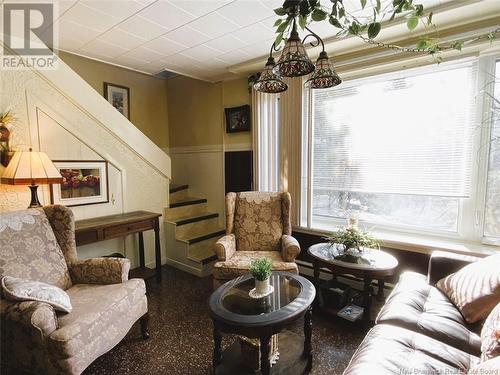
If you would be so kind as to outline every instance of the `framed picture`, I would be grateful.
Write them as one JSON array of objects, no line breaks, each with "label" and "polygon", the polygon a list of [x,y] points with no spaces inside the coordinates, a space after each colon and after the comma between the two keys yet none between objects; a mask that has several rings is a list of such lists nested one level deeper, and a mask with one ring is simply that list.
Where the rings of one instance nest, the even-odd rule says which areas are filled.
[{"label": "framed picture", "polygon": [[225,108],[226,128],[226,133],[230,133],[246,131],[250,131],[251,127],[250,122],[250,105],[244,105],[237,107],[229,108]]},{"label": "framed picture", "polygon": [[50,186],[51,204],[59,204],[67,206],[75,206],[105,203],[109,202],[108,179],[108,166],[106,161],[101,160],[99,161],[54,161],[54,164],[60,172],[63,179],[62,184],[54,184]]},{"label": "framed picture", "polygon": [[112,83],[104,82],[104,96],[112,106],[116,108],[119,112],[129,119],[130,119],[130,95],[129,88],[124,86],[117,85]]}]

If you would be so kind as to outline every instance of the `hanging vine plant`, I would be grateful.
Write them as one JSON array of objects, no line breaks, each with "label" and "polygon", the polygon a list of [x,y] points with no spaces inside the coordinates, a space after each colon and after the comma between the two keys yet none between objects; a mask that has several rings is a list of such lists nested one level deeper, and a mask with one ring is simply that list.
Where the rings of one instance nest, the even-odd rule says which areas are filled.
[{"label": "hanging vine plant", "polygon": [[[427,53],[433,55],[439,63],[441,59],[440,53],[449,50],[460,50],[465,46],[480,40],[487,40],[492,41],[500,32],[500,27],[483,34],[447,43],[442,43],[437,36],[437,28],[433,21],[433,12],[426,12],[422,4],[417,4],[412,0],[394,0],[385,5],[379,0],[369,0],[373,8],[373,14],[362,20],[352,14],[344,5],[342,0],[330,0],[329,7],[322,5],[321,0],[286,0],[281,7],[274,10],[275,14],[281,17],[274,24],[277,35],[275,41],[277,47],[289,33],[295,18],[302,30],[312,22],[328,22],[338,30],[336,36],[343,37],[351,35],[361,38],[366,43],[403,52],[416,53]],[[376,40],[382,29],[384,20],[390,23],[399,15],[406,17],[406,25],[409,31],[416,29],[420,23],[427,31],[426,36],[421,37],[413,47],[404,47],[394,44],[381,42]],[[361,9],[366,9],[368,0],[359,0]]]}]

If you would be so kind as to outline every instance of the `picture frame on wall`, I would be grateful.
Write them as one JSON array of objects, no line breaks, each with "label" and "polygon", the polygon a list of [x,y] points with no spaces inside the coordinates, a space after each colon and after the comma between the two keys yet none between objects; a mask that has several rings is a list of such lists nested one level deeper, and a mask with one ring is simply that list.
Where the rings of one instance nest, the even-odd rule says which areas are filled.
[{"label": "picture frame on wall", "polygon": [[104,95],[105,99],[123,115],[129,119],[130,119],[130,91],[128,87],[123,86],[107,82],[104,82]]},{"label": "picture frame on wall", "polygon": [[108,162],[104,160],[88,161],[78,161],[73,160],[69,161],[54,161],[54,164],[61,174],[63,181],[61,184],[51,184],[50,191],[51,204],[58,204],[70,207],[103,203],[109,202]]},{"label": "picture frame on wall", "polygon": [[250,105],[243,105],[238,107],[226,108],[225,109],[226,129],[226,133],[231,133],[248,131],[252,130],[251,129]]}]

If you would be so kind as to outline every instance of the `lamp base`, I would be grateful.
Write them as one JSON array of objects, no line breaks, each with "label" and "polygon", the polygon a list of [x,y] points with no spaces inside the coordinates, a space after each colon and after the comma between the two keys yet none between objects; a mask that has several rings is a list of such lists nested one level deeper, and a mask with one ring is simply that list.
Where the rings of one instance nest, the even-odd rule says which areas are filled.
[{"label": "lamp base", "polygon": [[29,187],[31,191],[31,200],[30,204],[28,208],[33,208],[40,207],[42,206],[38,198],[37,191],[38,185],[29,185]]}]

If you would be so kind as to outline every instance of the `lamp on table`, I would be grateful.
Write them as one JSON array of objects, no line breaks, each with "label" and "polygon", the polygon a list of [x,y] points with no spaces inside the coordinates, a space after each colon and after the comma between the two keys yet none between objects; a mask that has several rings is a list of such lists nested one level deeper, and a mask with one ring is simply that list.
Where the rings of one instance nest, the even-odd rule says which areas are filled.
[{"label": "lamp on table", "polygon": [[3,184],[18,185],[29,185],[31,192],[31,202],[29,208],[42,206],[39,201],[37,192],[38,184],[47,184],[62,183],[63,179],[59,171],[48,157],[46,153],[42,152],[34,152],[30,147],[29,151],[16,151],[0,179]]}]

